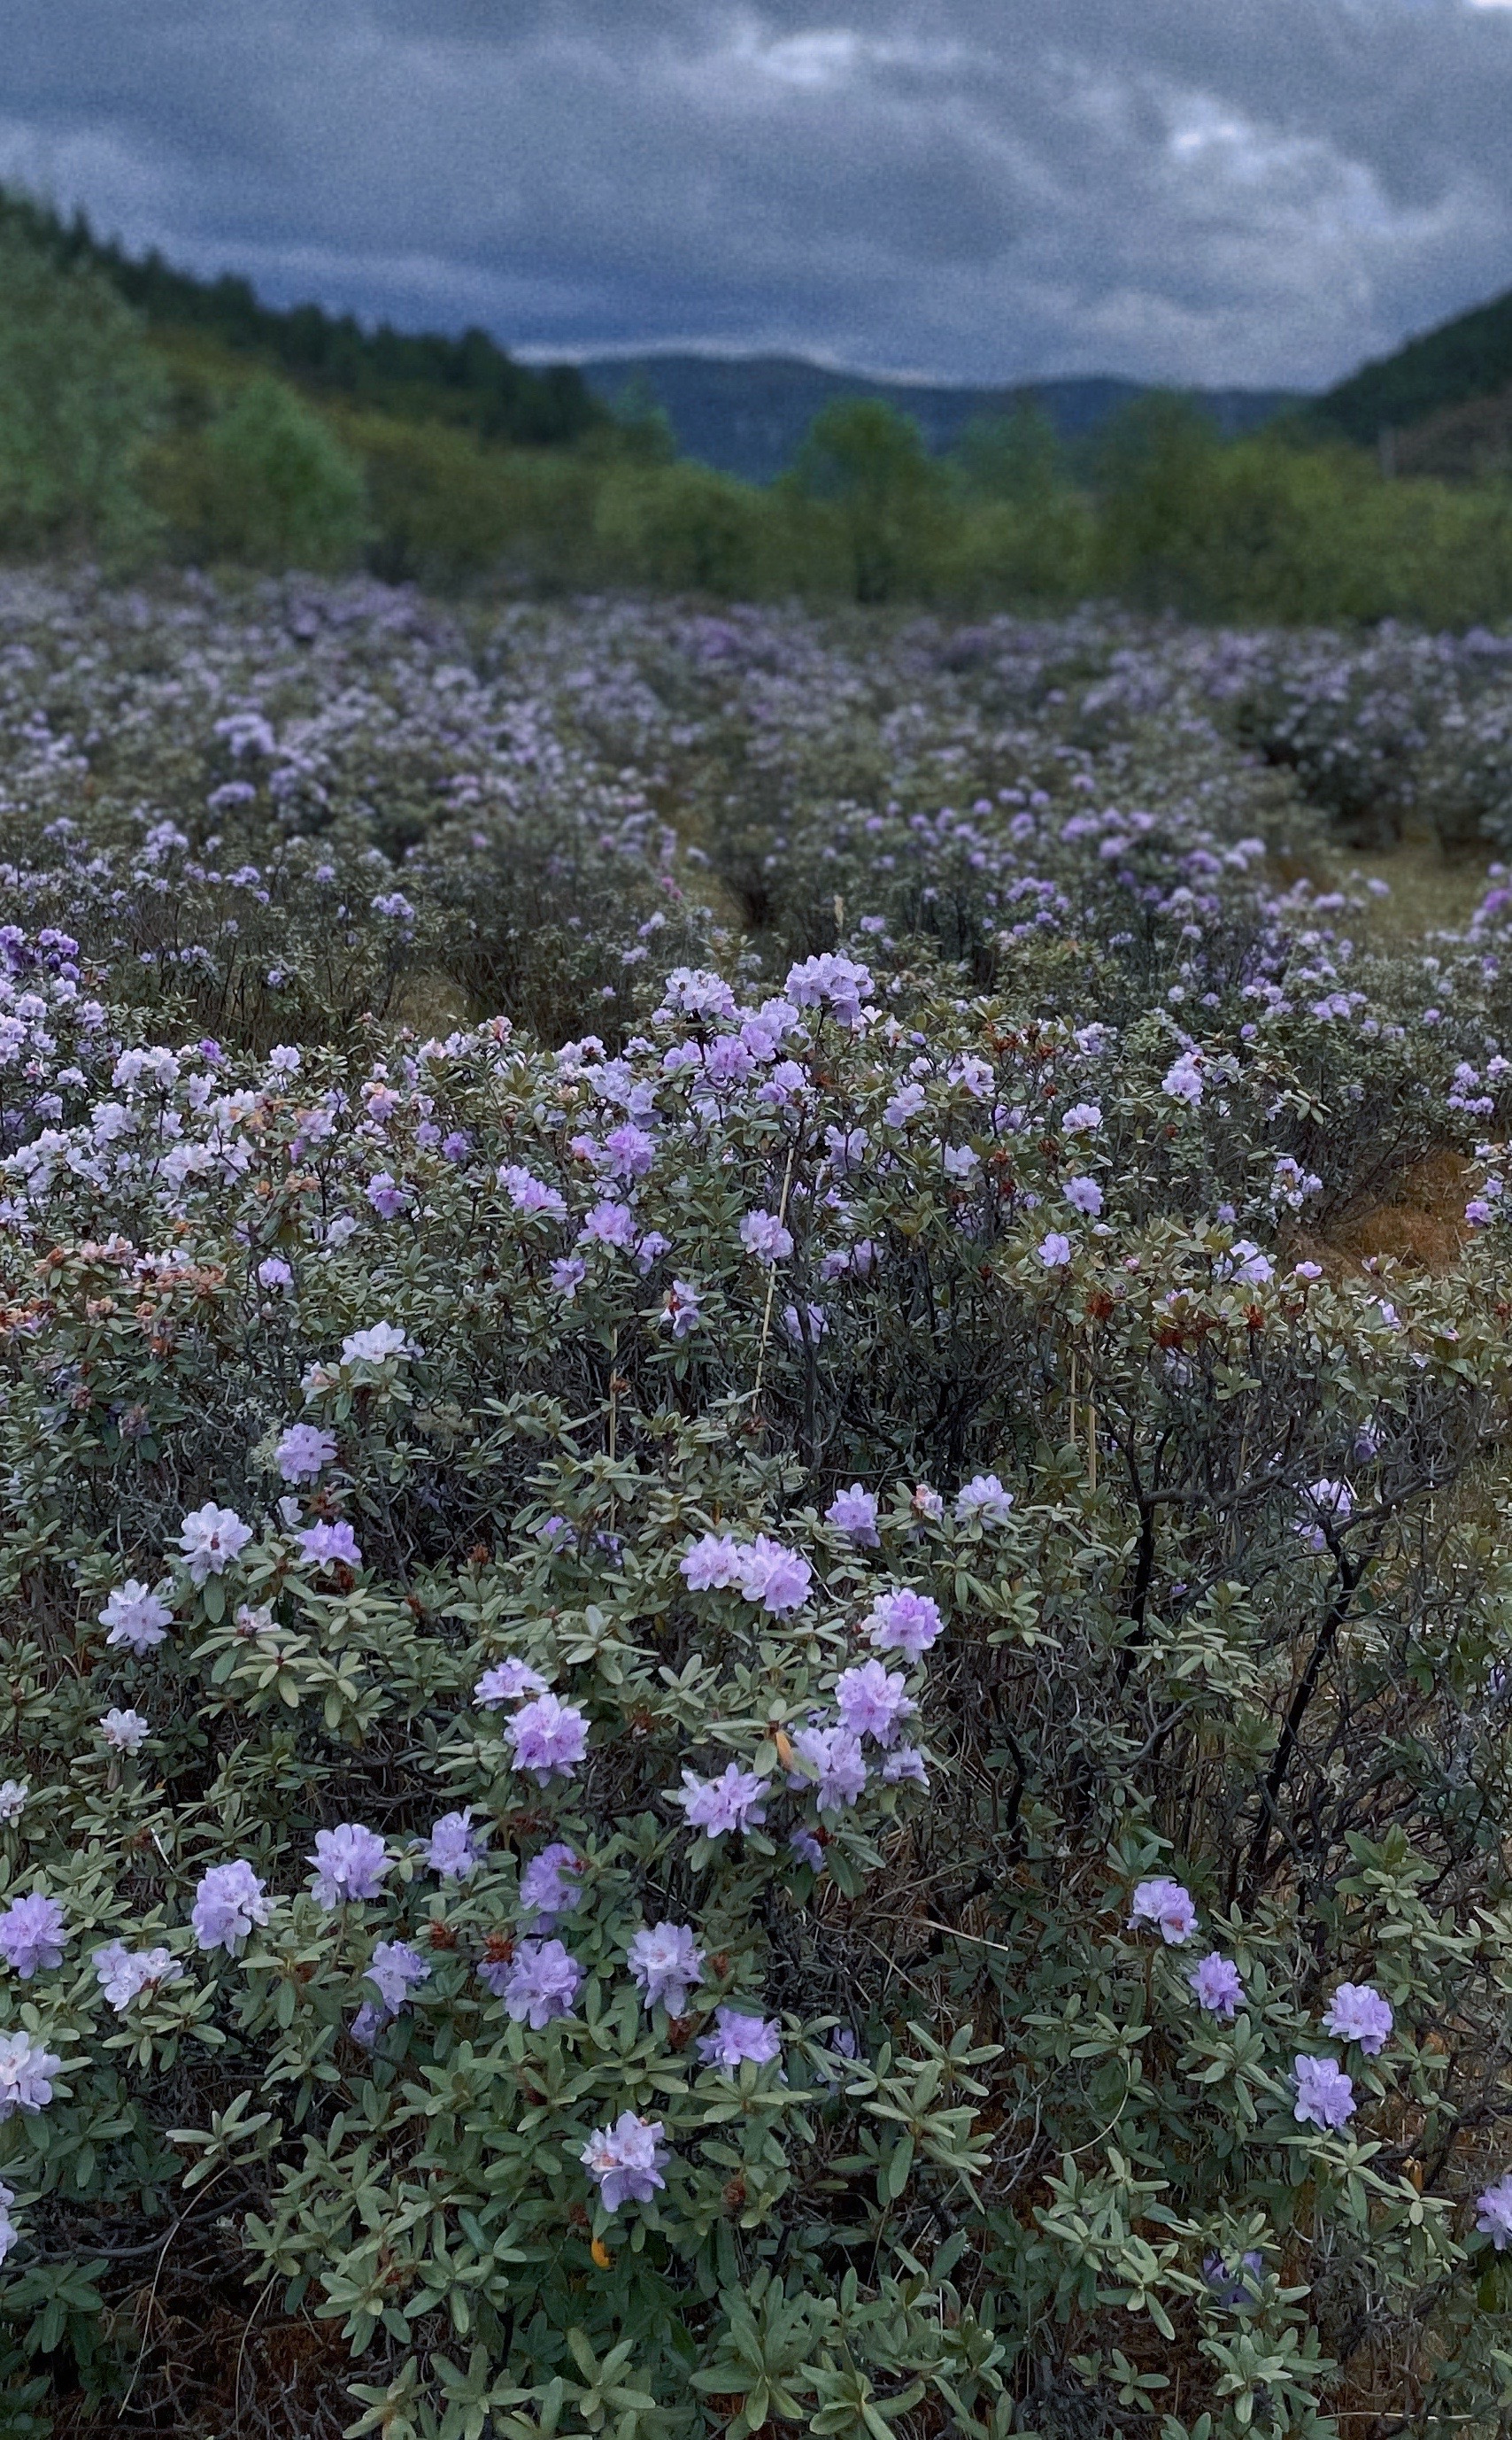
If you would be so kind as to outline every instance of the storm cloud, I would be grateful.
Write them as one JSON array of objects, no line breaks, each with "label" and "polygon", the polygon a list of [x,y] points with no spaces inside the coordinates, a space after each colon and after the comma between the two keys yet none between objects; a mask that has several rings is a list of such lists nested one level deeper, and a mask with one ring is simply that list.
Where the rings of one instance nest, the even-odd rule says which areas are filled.
[{"label": "storm cloud", "polygon": [[878,372],[989,383],[1095,371],[1182,383],[1322,386],[1369,355],[1512,283],[1512,8],[1457,0],[849,0],[729,9],[671,0],[0,0],[0,173],[89,211],[98,227],[198,271],[242,270],[276,303],[306,298],[418,328],[480,322],[523,354],[555,356],[668,347],[792,351]]}]

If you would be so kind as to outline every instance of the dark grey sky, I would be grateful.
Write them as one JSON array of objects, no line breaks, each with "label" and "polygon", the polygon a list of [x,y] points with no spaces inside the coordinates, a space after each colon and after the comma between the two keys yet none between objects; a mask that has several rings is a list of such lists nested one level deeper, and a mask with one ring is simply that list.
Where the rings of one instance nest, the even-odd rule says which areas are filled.
[{"label": "dark grey sky", "polygon": [[594,353],[658,346],[789,350],[872,370],[984,382],[1101,370],[1181,383],[1320,386],[1413,332],[1512,284],[1512,5],[1462,0],[783,0],[735,7],[660,0],[0,0],[0,171],[87,207],[99,225],[194,269],[243,269],[274,302],[304,298],[432,328],[479,321],[526,354]]}]

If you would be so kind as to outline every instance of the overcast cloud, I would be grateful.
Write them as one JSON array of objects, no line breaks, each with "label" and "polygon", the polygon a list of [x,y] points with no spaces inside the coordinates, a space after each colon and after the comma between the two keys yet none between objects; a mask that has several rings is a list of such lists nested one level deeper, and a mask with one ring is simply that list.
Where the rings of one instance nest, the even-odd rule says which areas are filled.
[{"label": "overcast cloud", "polygon": [[86,207],[99,227],[198,270],[241,269],[280,304],[307,297],[417,328],[483,323],[507,345],[538,357],[667,347],[788,350],[878,372],[986,382],[1099,371],[1182,383],[1321,386],[1414,332],[1512,284],[1512,6],[1449,0],[800,0],[739,8],[657,0],[0,0],[0,171]]}]

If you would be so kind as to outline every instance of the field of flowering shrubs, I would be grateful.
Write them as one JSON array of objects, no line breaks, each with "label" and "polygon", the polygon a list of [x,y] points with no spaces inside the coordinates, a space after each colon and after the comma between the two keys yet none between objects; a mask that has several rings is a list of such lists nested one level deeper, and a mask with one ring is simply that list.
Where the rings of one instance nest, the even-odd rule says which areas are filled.
[{"label": "field of flowering shrubs", "polygon": [[[1512,651],[1502,640],[1207,634],[1101,615],[974,627],[606,601],[457,618],[377,586],[100,594],[28,577],[0,591],[0,2433],[659,2439],[790,2430],[834,2440],[1491,2434],[1512,2414],[1512,1560],[1508,1553],[1512,888],[1493,882],[1466,929],[1401,944],[1339,849],[1413,825],[1512,845]],[[1449,1262],[1364,1257],[1370,1220],[1426,1174],[1449,1182]]]}]

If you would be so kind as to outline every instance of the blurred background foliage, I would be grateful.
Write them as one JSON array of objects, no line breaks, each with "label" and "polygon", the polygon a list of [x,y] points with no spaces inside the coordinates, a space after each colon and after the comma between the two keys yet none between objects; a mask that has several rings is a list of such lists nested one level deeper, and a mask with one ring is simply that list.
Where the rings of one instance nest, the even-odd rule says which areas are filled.
[{"label": "blurred background foliage", "polygon": [[760,486],[677,456],[671,424],[642,382],[605,407],[572,368],[523,368],[480,331],[451,339],[372,332],[313,306],[275,313],[236,278],[201,282],[151,258],[137,262],[37,203],[0,196],[0,554],[89,556],[114,573],[161,563],[371,572],[442,592],[548,592],[636,586],[737,599],[932,604],[972,613],[1106,599],[1197,619],[1285,623],[1406,621],[1458,628],[1512,617],[1512,458],[1502,444],[1512,381],[1512,307],[1504,299],[1360,372],[1326,399],[1231,440],[1182,396],[1148,393],[1071,446],[1032,401],[971,425],[950,452],[931,456],[914,423],[880,398],[837,398],[821,409],[786,473]]}]

